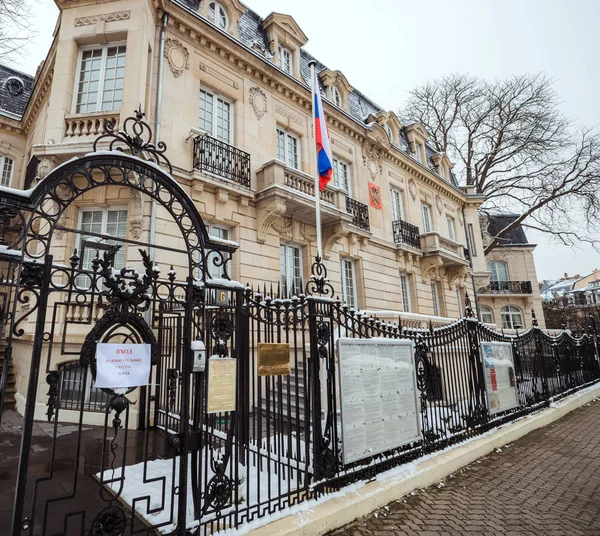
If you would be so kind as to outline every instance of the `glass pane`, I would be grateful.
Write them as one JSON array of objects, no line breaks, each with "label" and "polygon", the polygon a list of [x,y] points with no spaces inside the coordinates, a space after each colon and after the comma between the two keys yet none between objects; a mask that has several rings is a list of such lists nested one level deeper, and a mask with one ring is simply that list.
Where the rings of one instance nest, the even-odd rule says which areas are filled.
[{"label": "glass pane", "polygon": [[285,162],[286,158],[285,157],[285,133],[281,129],[277,129],[277,158],[280,160]]},{"label": "glass pane", "polygon": [[212,135],[213,133],[213,95],[204,90],[200,90],[200,128],[205,131]]}]

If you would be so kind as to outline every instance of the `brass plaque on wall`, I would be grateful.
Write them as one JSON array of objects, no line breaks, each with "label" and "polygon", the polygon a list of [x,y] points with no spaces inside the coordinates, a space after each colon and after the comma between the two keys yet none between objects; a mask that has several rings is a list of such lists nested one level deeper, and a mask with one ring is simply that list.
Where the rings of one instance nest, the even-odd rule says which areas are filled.
[{"label": "brass plaque on wall", "polygon": [[290,348],[288,343],[258,343],[258,376],[265,376],[290,375]]}]

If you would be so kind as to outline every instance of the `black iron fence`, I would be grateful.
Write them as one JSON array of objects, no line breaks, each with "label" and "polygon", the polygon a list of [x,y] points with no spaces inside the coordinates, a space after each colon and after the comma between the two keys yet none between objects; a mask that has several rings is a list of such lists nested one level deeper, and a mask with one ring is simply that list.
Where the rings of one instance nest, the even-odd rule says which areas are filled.
[{"label": "black iron fence", "polygon": [[491,281],[488,286],[477,288],[477,294],[532,294],[533,291],[531,281]]},{"label": "black iron fence", "polygon": [[352,224],[358,227],[367,231],[371,230],[370,229],[369,216],[369,211],[367,205],[352,198],[348,196],[346,198],[346,212],[352,215]]},{"label": "black iron fence", "polygon": [[416,226],[402,220],[392,221],[394,238],[394,242],[408,245],[416,249],[421,249],[419,228]]},{"label": "black iron fence", "polygon": [[226,178],[239,184],[246,187],[250,187],[251,183],[250,160],[249,154],[229,144],[212,137],[207,134],[203,134],[194,138],[194,158],[193,163],[194,169],[211,173],[223,178]]}]

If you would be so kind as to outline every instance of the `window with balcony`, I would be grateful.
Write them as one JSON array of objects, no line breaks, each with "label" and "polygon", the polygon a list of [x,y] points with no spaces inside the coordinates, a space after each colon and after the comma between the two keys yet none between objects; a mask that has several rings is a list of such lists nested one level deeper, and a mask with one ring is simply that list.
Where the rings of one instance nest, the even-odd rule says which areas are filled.
[{"label": "window with balcony", "polygon": [[209,16],[210,20],[216,24],[220,28],[226,31],[229,25],[227,14],[225,10],[222,5],[217,2],[209,2]]},{"label": "window with balcony", "polygon": [[74,96],[74,105],[75,113],[86,113],[90,112],[119,110],[122,103],[126,49],[125,44],[108,44],[103,46],[85,47],[80,48]]},{"label": "window with balcony", "polygon": [[447,230],[447,235],[452,241],[456,240],[455,236],[455,225],[454,218],[450,217],[451,216],[446,216]]},{"label": "window with balcony", "polygon": [[404,215],[403,198],[402,193],[399,189],[391,188],[391,199],[392,213],[393,221],[404,220]]},{"label": "window with balcony", "polygon": [[402,304],[402,310],[405,312],[412,312],[411,297],[410,282],[408,274],[400,274],[400,281]]},{"label": "window with balcony", "polygon": [[422,204],[422,209],[423,231],[425,233],[429,233],[433,231],[431,209],[430,205],[426,204]]},{"label": "window with balcony", "polygon": [[488,263],[488,270],[491,274],[490,279],[492,282],[496,282],[500,281],[504,282],[509,280],[508,273],[507,262],[502,262],[495,261]]},{"label": "window with balcony", "polygon": [[491,308],[487,306],[482,305],[480,308],[481,318],[482,322],[489,324],[493,324],[494,323],[493,312]]},{"label": "window with balcony", "polygon": [[292,52],[288,49],[281,45],[279,45],[278,54],[278,63],[279,67],[287,73],[292,74]]},{"label": "window with balcony", "polygon": [[[126,249],[124,244],[117,240],[105,240],[88,233],[101,234],[123,239],[127,236],[127,208],[95,208],[93,209],[82,209],[80,213],[79,230],[83,232],[79,237],[79,252],[82,256],[81,265],[82,269],[91,271],[93,267],[92,263],[99,249],[94,247],[94,241],[112,245],[121,245],[114,258],[114,268],[119,269],[125,267]],[[90,278],[83,275],[77,278],[77,285],[81,288],[90,288]]]},{"label": "window with balcony", "polygon": [[334,185],[335,187],[343,190],[351,196],[350,179],[350,165],[344,161],[334,158],[333,161],[333,171]]},{"label": "window with balcony", "polygon": [[296,294],[302,293],[303,282],[302,277],[302,249],[299,245],[280,243],[280,271],[282,295],[285,297],[290,297]]},{"label": "window with balcony", "polygon": [[501,308],[501,313],[502,329],[521,329],[524,327],[523,316],[521,311],[517,306],[508,305]]},{"label": "window with balcony", "polygon": [[293,169],[299,169],[300,165],[300,161],[299,142],[298,137],[290,133],[283,129],[278,127],[276,132],[277,134],[277,158]]},{"label": "window with balcony", "polygon": [[1,155],[0,153],[0,186],[6,187],[10,187],[12,180],[12,176],[14,164],[13,160],[7,156]]},{"label": "window with balcony", "polygon": [[356,288],[355,264],[353,260],[347,259],[341,259],[341,272],[342,294],[342,299],[349,307],[358,308],[358,304]]},{"label": "window with balcony", "polygon": [[229,144],[233,143],[232,129],[233,115],[233,104],[225,98],[207,89],[202,88],[200,91],[200,105],[199,128],[218,140]]}]

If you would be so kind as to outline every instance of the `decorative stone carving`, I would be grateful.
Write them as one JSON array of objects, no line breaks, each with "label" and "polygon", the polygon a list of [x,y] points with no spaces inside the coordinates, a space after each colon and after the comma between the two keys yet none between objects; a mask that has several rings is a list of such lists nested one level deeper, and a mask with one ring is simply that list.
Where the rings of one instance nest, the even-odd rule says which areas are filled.
[{"label": "decorative stone carving", "polygon": [[283,225],[280,225],[275,222],[272,223],[272,227],[275,231],[279,233],[280,236],[291,239],[292,237],[292,230],[293,222],[292,218],[287,218],[283,217]]},{"label": "decorative stone carving", "polygon": [[343,223],[336,225],[332,228],[328,229],[325,235],[325,241],[323,249],[323,255],[324,259],[329,259],[331,255],[333,247],[340,239],[349,235],[350,231],[349,227],[347,223]]},{"label": "decorative stone carving", "polygon": [[413,200],[413,201],[416,200],[417,196],[417,187],[416,183],[414,179],[410,178],[408,181],[408,189],[410,193]]},{"label": "decorative stone carving", "polygon": [[442,214],[444,207],[443,201],[442,200],[438,193],[435,197],[435,202],[437,209],[440,214]]},{"label": "decorative stone carving", "polygon": [[258,120],[259,120],[264,116],[267,111],[267,98],[265,94],[260,87],[252,87],[249,91],[249,101]]},{"label": "decorative stone carving", "polygon": [[443,260],[439,257],[434,257],[423,261],[421,265],[422,279],[423,283],[427,283],[431,281],[440,280],[444,274],[442,269],[443,265]]},{"label": "decorative stone carving", "polygon": [[304,240],[309,243],[315,242],[316,238],[316,234],[309,234],[307,231],[306,224],[302,223],[300,223],[299,228],[299,233],[303,240]]},{"label": "decorative stone carving", "polygon": [[239,89],[239,83],[230,78],[218,70],[206,64],[201,62],[199,66],[202,71],[206,72],[216,78],[229,85],[235,89]]},{"label": "decorative stone carving", "polygon": [[301,120],[291,113],[279,106],[276,106],[275,110],[277,114],[278,114],[284,117],[290,121],[302,127],[304,125],[303,124],[302,120]]},{"label": "decorative stone carving", "polygon": [[56,162],[50,159],[44,158],[39,162],[37,172],[38,177],[41,179],[45,178],[56,166]]},{"label": "decorative stone carving", "polygon": [[287,208],[285,202],[278,200],[276,200],[271,203],[259,209],[258,219],[257,240],[260,244],[266,242],[269,229],[277,218],[284,215]]},{"label": "decorative stone carving", "polygon": [[373,145],[368,144],[363,147],[363,162],[369,171],[372,179],[376,178],[379,173],[380,175],[382,171],[381,158],[381,150],[377,148]]},{"label": "decorative stone carving", "polygon": [[164,58],[167,59],[171,71],[176,78],[180,76],[183,72],[185,70],[189,69],[189,53],[187,49],[179,40],[175,39],[167,38],[165,42],[164,53]]},{"label": "decorative stone carving", "polygon": [[74,23],[75,27],[87,26],[88,25],[93,25],[99,22],[109,22],[126,20],[130,20],[130,11],[121,11],[112,13],[86,17],[76,18]]},{"label": "decorative stone carving", "polygon": [[459,267],[448,269],[448,282],[450,290],[454,290],[465,287],[468,275],[468,271],[466,266],[459,266]]},{"label": "decorative stone carving", "polygon": [[141,238],[143,229],[143,209],[142,194],[138,190],[130,189],[130,198],[128,210],[129,231],[133,239],[138,240]]}]

